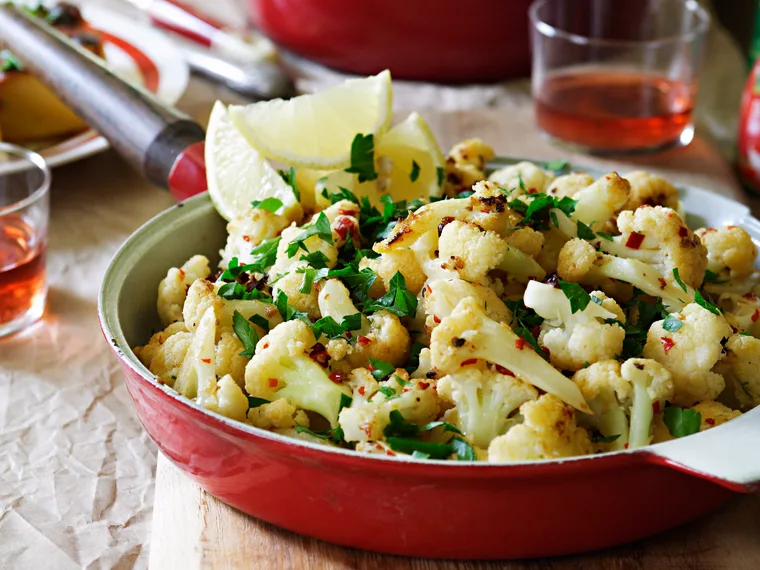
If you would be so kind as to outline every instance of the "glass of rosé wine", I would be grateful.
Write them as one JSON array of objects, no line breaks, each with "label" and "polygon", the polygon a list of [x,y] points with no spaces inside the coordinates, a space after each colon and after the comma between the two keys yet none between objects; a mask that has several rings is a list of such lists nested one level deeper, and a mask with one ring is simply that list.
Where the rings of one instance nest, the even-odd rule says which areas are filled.
[{"label": "glass of ros\u00e9 wine", "polygon": [[694,0],[537,0],[530,8],[533,56],[532,89],[538,126],[547,135],[580,151],[596,154],[631,154],[652,152],[690,144],[694,134],[693,111],[699,70],[709,24],[709,14]]},{"label": "glass of ros\u00e9 wine", "polygon": [[43,158],[38,154],[17,146],[0,142],[0,337],[13,333],[37,321],[44,312],[46,293],[45,255],[49,214],[49,192],[51,173]]}]

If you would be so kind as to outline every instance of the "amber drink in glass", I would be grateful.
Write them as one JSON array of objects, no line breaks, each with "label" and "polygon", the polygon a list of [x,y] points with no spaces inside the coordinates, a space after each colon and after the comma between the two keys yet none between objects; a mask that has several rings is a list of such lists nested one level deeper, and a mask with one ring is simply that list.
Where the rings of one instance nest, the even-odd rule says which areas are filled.
[{"label": "amber drink in glass", "polygon": [[633,2],[614,0],[539,0],[531,6],[533,61],[532,87],[538,126],[547,135],[578,150],[598,154],[626,154],[652,152],[690,143],[694,135],[693,112],[699,68],[710,17],[697,2],[690,0],[644,0]]},{"label": "amber drink in glass", "polygon": [[14,145],[0,143],[0,337],[13,333],[38,320],[44,312],[46,293],[45,257],[49,212],[49,200],[50,172],[42,156]]}]

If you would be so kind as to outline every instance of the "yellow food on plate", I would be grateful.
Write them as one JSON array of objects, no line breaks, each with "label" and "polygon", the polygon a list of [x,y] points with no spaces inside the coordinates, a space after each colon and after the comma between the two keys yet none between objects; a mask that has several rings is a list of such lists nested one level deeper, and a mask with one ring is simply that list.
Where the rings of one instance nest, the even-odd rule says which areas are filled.
[{"label": "yellow food on plate", "polygon": [[[213,111],[207,144],[212,199],[229,223],[218,267],[199,254],[168,272],[158,285],[158,314],[164,328],[134,350],[146,368],[162,383],[209,410],[257,428],[364,454],[377,449],[422,460],[460,460],[504,463],[545,460],[635,449],[719,426],[760,404],[760,330],[755,325],[760,309],[760,274],[755,269],[757,249],[741,227],[689,228],[676,196],[665,206],[640,200],[642,183],[665,185],[665,180],[641,171],[628,178],[612,172],[599,176],[573,172],[566,163],[518,162],[494,172],[487,163],[495,155],[488,143],[474,137],[460,142],[443,159],[433,136],[416,114],[381,134],[360,132],[345,138],[347,164],[318,171],[297,163],[268,163],[261,150],[252,148],[219,103]],[[326,132],[346,127],[340,115],[318,116]],[[286,123],[292,137],[309,136],[310,123]],[[383,155],[400,170],[383,179]],[[255,105],[238,112],[258,117]],[[301,97],[302,108],[321,95]]]},{"label": "yellow food on plate", "polygon": [[[25,144],[29,142],[56,138],[72,134],[86,129],[87,125],[47,87],[25,69],[18,56],[7,50],[1,50],[0,55],[0,132],[4,141]],[[88,27],[76,6],[61,2],[48,9],[41,5],[29,10],[32,14],[45,20],[76,42],[100,57],[104,57],[103,43],[98,33]]]}]

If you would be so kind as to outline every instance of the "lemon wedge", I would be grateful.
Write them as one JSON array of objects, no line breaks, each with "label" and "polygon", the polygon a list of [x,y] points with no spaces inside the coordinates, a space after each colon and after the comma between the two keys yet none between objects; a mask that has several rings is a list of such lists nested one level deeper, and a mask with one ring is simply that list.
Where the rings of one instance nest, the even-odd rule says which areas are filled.
[{"label": "lemon wedge", "polygon": [[402,122],[396,125],[378,138],[375,148],[375,159],[380,177],[379,189],[393,196],[394,201],[405,200],[431,196],[439,197],[441,193],[440,177],[444,164],[444,157],[436,139],[426,122],[416,113],[412,113]]},{"label": "lemon wedge", "polygon": [[282,207],[276,212],[290,218],[296,218],[300,216],[301,207],[292,189],[256,149],[252,148],[230,120],[225,105],[218,100],[212,109],[207,130],[205,146],[205,156],[208,190],[209,195],[215,207],[221,216],[229,221],[246,211],[253,201],[259,201],[269,198],[278,198],[282,203]]},{"label": "lemon wedge", "polygon": [[357,133],[378,135],[387,131],[392,115],[392,93],[390,73],[386,70],[375,76],[348,80],[341,84],[316,93],[303,95],[287,100],[278,99],[260,102],[244,106],[229,106],[230,119],[249,143],[256,148],[266,157],[291,166],[322,170],[341,169],[349,166],[352,142]]}]

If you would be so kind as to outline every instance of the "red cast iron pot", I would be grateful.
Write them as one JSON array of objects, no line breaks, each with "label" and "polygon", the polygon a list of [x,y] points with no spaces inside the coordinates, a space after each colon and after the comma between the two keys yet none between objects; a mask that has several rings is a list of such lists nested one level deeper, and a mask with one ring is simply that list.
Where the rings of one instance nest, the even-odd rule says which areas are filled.
[{"label": "red cast iron pot", "polygon": [[455,83],[501,80],[529,74],[530,66],[528,8],[533,0],[411,0],[247,0],[251,22],[279,45],[292,52],[333,68],[356,74],[373,74],[388,68],[396,78]]},{"label": "red cast iron pot", "polygon": [[[160,328],[156,316],[156,288],[168,267],[180,265],[193,254],[202,253],[214,261],[225,239],[225,225],[205,194],[190,199],[151,220],[126,241],[108,268],[101,290],[99,310],[103,333],[123,365],[127,386],[144,427],[165,454],[208,492],[242,511],[283,528],[342,545],[401,555],[453,558],[507,558],[547,556],[601,548],[645,537],[688,521],[731,499],[738,492],[757,491],[760,478],[760,409],[714,429],[683,439],[642,449],[571,460],[507,464],[448,463],[360,455],[293,440],[235,422],[205,410],[157,383],[129,348],[146,342],[152,331]],[[704,201],[703,192],[693,201]]]}]

